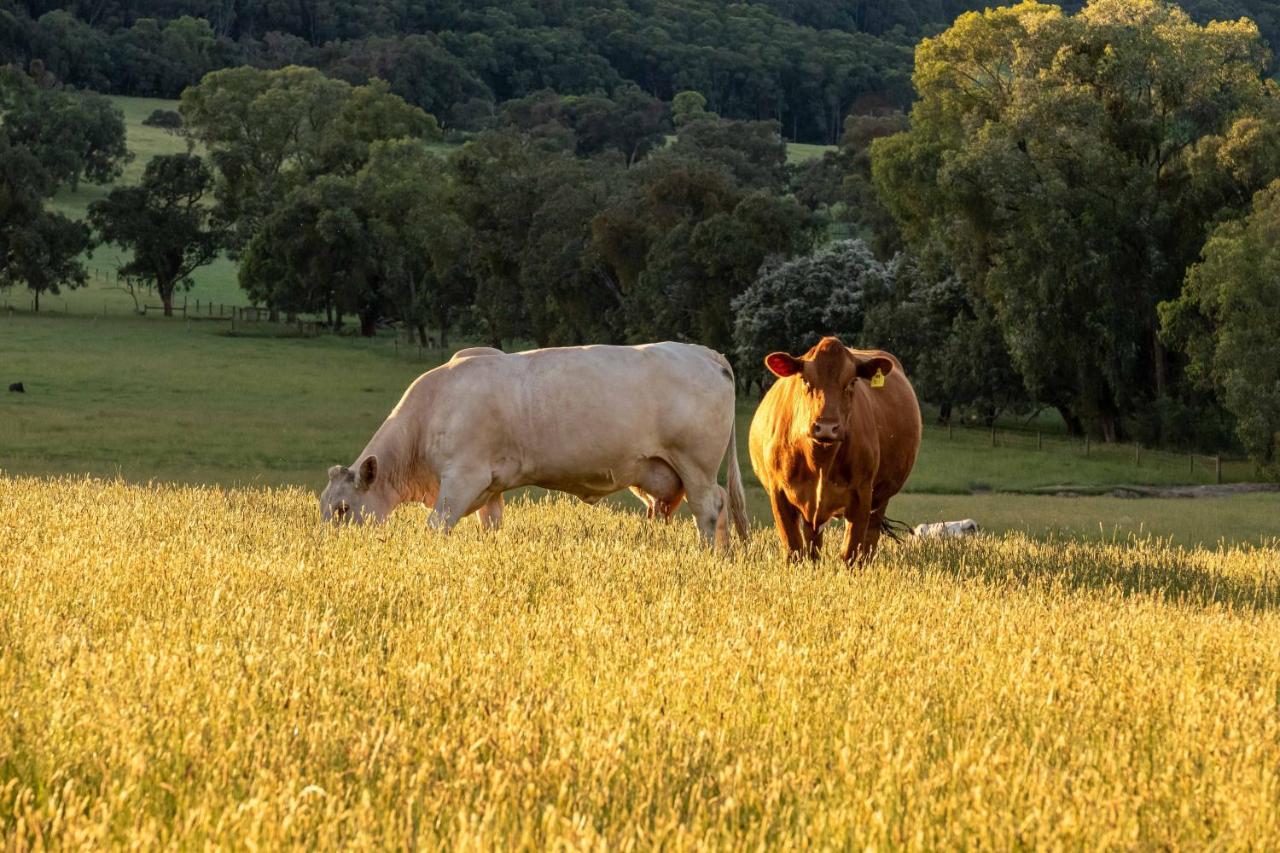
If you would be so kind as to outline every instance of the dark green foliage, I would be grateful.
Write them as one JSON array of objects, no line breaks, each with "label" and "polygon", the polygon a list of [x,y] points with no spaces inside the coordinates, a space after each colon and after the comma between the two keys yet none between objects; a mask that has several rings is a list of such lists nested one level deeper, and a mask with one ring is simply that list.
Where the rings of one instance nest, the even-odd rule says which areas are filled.
[{"label": "dark green foliage", "polygon": [[142,121],[143,125],[173,130],[181,129],[182,125],[182,118],[180,113],[172,110],[155,109],[147,118]]},{"label": "dark green foliage", "polygon": [[836,335],[849,346],[881,346],[880,342],[862,334],[869,308],[888,298],[898,262],[883,263],[877,260],[863,241],[837,241],[809,255],[763,268],[753,284],[733,300],[734,324],[734,351],[740,379],[764,384],[770,377],[763,365],[764,357],[774,351],[802,353],[826,335]]},{"label": "dark green foliage", "polygon": [[271,72],[244,67],[216,72],[185,92],[180,106],[186,133],[206,147],[220,178],[215,189],[221,221],[234,225],[233,246],[242,246],[250,240],[264,217],[294,188],[324,174],[352,175],[366,163],[371,145],[379,140],[402,138],[436,139],[440,131],[434,118],[387,91],[386,84],[379,81],[357,87],[328,78],[316,70],[293,66]]},{"label": "dark green foliage", "polygon": [[91,246],[88,227],[45,209],[45,201],[62,185],[74,186],[78,181],[103,182],[117,177],[127,156],[122,117],[105,97],[55,89],[37,64],[34,78],[14,68],[0,68],[0,289],[24,283],[32,292],[37,311],[41,293],[82,286],[87,278],[80,256]]},{"label": "dark green foliage", "polygon": [[665,134],[670,128],[666,106],[660,101],[633,87],[619,88],[612,99],[601,95],[579,96],[560,96],[550,89],[526,97],[509,101],[502,106],[501,116],[506,123],[528,133],[547,139],[550,144],[570,147],[580,156],[590,156],[611,149],[621,154],[628,163],[633,163],[651,150],[664,144]]},{"label": "dark green foliage", "polygon": [[3,115],[3,132],[12,144],[30,151],[42,169],[40,180],[49,192],[58,185],[76,186],[81,179],[94,183],[110,182],[119,176],[123,164],[129,160],[122,115],[107,98],[93,93],[82,93],[44,85],[15,68],[0,68],[0,111]]},{"label": "dark green foliage", "polygon": [[116,244],[130,251],[132,259],[120,267],[121,274],[153,283],[163,303],[165,316],[172,316],[174,291],[192,287],[191,272],[213,261],[226,240],[225,231],[210,224],[211,212],[204,200],[213,188],[213,176],[199,157],[188,154],[158,155],[148,163],[140,185],[113,189],[106,198],[89,205],[89,219],[102,241]]},{"label": "dark green foliage", "polygon": [[922,97],[913,109],[911,131],[873,142],[873,174],[882,198],[916,248],[940,238],[950,266],[985,306],[978,316],[992,316],[1032,399],[1087,421],[1109,441],[1122,437],[1126,420],[1145,416],[1158,401],[1175,393],[1177,362],[1168,357],[1158,339],[1157,303],[1176,294],[1211,222],[1238,209],[1260,183],[1274,176],[1276,89],[1263,78],[1268,53],[1249,22],[1200,28],[1174,7],[1130,0],[1097,0],[1075,17],[1035,2],[962,17],[943,35],[919,46],[914,79]]},{"label": "dark green foliage", "polygon": [[1280,240],[1280,179],[1256,195],[1248,216],[1218,225],[1204,248],[1202,261],[1189,269],[1181,296],[1162,305],[1163,338],[1189,356],[1188,375],[1199,387],[1213,390],[1236,419],[1239,440],[1257,461],[1275,468],[1280,460]]}]

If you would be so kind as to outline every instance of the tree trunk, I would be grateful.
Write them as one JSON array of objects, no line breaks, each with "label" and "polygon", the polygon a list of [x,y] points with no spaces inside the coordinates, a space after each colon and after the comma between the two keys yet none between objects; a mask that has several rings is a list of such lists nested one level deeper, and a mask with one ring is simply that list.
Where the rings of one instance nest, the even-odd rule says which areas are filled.
[{"label": "tree trunk", "polygon": [[165,317],[173,317],[173,294],[171,290],[167,290],[161,289],[160,294],[163,306],[163,313]]},{"label": "tree trunk", "polygon": [[40,293],[39,288],[34,290],[34,310],[37,314],[40,309],[39,303]]},{"label": "tree trunk", "polygon": [[1059,404],[1056,408],[1063,420],[1067,428],[1068,434],[1073,437],[1081,437],[1084,433],[1084,428],[1083,423],[1079,417],[1067,407]]},{"label": "tree trunk", "polygon": [[1115,443],[1122,440],[1122,430],[1119,416],[1111,412],[1107,412],[1099,414],[1099,424],[1101,428],[1104,441],[1108,443]]},{"label": "tree trunk", "polygon": [[421,347],[425,348],[429,346],[427,333],[425,325],[420,322],[415,325]]},{"label": "tree trunk", "polygon": [[274,323],[279,323],[279,309],[274,306],[269,306],[269,322]]},{"label": "tree trunk", "polygon": [[360,322],[361,334],[363,337],[370,338],[376,336],[376,314],[371,310],[360,315]]},{"label": "tree trunk", "polygon": [[1158,329],[1153,329],[1152,335],[1153,343],[1154,380],[1156,397],[1165,397],[1167,384],[1167,354],[1160,340]]},{"label": "tree trunk", "polygon": [[952,402],[945,402],[940,405],[938,419],[938,424],[946,425],[950,423],[952,415]]}]

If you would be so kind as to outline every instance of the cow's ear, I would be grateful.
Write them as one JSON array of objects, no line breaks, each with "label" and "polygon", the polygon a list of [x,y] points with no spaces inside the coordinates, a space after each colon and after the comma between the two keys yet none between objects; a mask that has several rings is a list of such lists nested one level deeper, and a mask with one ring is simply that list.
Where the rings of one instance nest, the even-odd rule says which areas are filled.
[{"label": "cow's ear", "polygon": [[378,474],[378,461],[376,455],[369,455],[362,460],[359,465],[356,481],[356,487],[363,491],[367,491],[374,483]]},{"label": "cow's ear", "polygon": [[856,373],[858,377],[862,379],[869,379],[874,377],[878,373],[883,377],[891,373],[893,369],[893,363],[890,359],[879,356],[874,357],[858,361]]},{"label": "cow's ear", "polygon": [[798,374],[803,368],[801,360],[784,352],[774,352],[765,357],[764,364],[774,375],[783,378]]}]

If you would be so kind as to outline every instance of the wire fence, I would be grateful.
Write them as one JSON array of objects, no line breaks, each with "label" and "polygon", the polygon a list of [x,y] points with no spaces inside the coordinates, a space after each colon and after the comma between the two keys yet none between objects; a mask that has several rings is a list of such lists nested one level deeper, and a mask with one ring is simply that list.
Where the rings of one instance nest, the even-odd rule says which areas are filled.
[{"label": "wire fence", "polygon": [[1087,436],[1078,437],[1032,429],[972,426],[952,422],[943,427],[948,440],[988,444],[992,448],[1010,448],[1072,454],[1081,459],[1105,460],[1122,464],[1130,464],[1137,469],[1156,470],[1187,478],[1188,482],[1201,482],[1219,484],[1224,483],[1224,463],[1244,464],[1247,460],[1228,457],[1147,447],[1140,444],[1100,443]]}]

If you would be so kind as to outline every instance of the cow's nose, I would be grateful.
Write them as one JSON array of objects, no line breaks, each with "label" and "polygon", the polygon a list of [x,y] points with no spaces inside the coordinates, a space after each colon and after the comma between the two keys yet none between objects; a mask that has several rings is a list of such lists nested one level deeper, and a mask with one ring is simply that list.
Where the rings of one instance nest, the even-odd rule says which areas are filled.
[{"label": "cow's nose", "polygon": [[812,426],[811,431],[812,436],[815,440],[824,441],[837,441],[841,439],[842,432],[840,423],[837,421],[815,421]]}]

